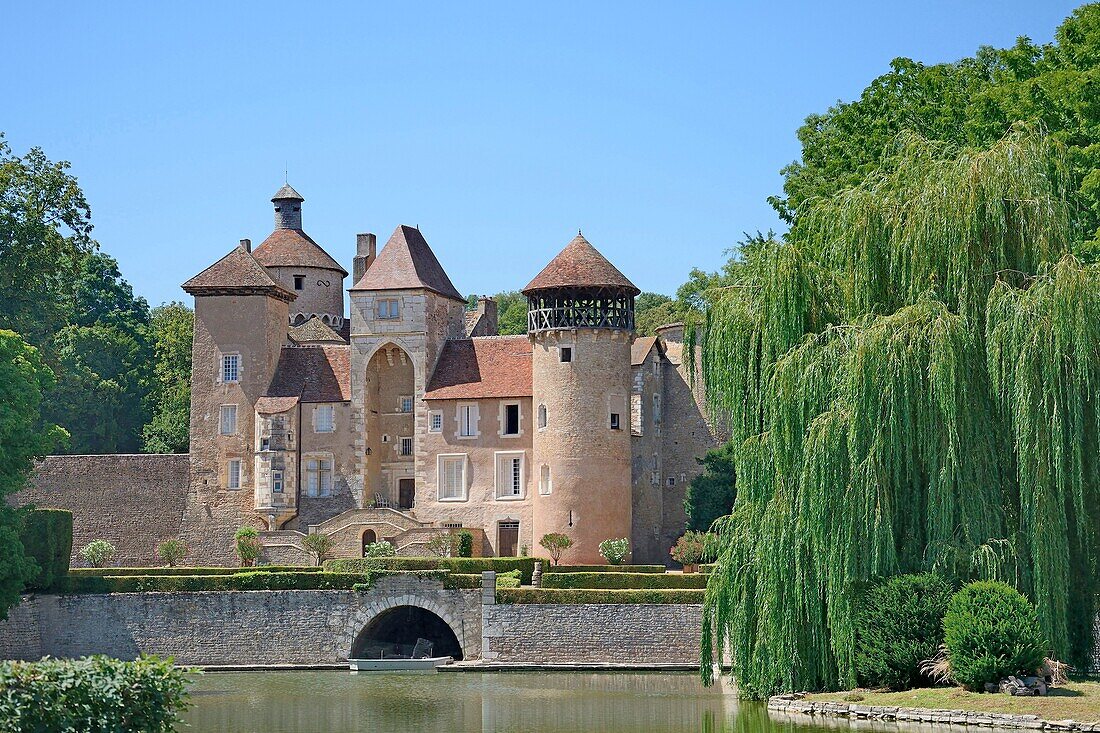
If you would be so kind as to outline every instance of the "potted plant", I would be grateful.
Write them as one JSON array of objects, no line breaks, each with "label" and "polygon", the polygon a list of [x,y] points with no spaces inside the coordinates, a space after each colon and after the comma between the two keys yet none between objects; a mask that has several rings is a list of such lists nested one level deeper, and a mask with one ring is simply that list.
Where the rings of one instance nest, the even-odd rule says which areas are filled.
[{"label": "potted plant", "polygon": [[698,565],[703,559],[706,551],[707,533],[688,530],[676,543],[670,550],[670,555],[678,562],[682,564],[684,573],[694,573],[698,571]]}]

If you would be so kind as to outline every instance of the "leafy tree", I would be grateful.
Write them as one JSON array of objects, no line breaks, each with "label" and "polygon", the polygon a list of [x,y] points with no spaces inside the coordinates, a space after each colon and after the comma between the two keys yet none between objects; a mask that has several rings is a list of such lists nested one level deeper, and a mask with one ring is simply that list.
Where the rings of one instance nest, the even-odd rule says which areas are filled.
[{"label": "leafy tree", "polygon": [[425,545],[425,549],[432,554],[443,558],[459,557],[462,544],[462,538],[455,532],[447,532],[433,535]]},{"label": "leafy tree", "polygon": [[191,354],[194,318],[193,312],[180,302],[171,302],[153,309],[151,316],[151,336],[154,358],[152,383],[147,398],[151,420],[143,427],[143,451],[150,453],[185,453],[189,448]]},{"label": "leafy tree", "polygon": [[88,563],[91,567],[100,568],[105,566],[117,556],[117,549],[113,543],[103,539],[96,539],[81,547],[78,552],[79,556]]},{"label": "leafy tree", "polygon": [[695,476],[690,482],[685,495],[684,506],[688,518],[687,529],[702,532],[708,531],[715,520],[731,513],[736,495],[735,458],[733,443],[729,443],[719,448],[710,450],[701,458],[696,459],[703,467],[703,472]]},{"label": "leafy tree", "polygon": [[253,527],[245,526],[238,529],[235,534],[235,551],[243,567],[251,567],[262,554],[263,547],[260,541],[258,530]]},{"label": "leafy tree", "polygon": [[43,362],[37,350],[28,344],[17,334],[8,330],[0,330],[0,620],[6,618],[8,609],[17,604],[24,585],[38,574],[38,566],[26,556],[20,537],[22,514],[7,503],[6,497],[22,488],[33,466],[33,460],[46,454],[65,439],[64,431],[53,425],[43,424],[40,413],[43,394],[53,386],[53,374]]},{"label": "leafy tree", "polygon": [[493,296],[497,303],[498,312],[499,334],[504,335],[522,335],[527,333],[527,307],[526,298],[517,291],[504,291]]},{"label": "leafy tree", "polygon": [[562,553],[573,545],[573,540],[567,535],[560,533],[547,533],[539,541],[540,546],[546,549],[552,560],[554,565],[559,564]]},{"label": "leafy tree", "polygon": [[169,567],[173,567],[181,561],[188,553],[188,547],[184,541],[177,539],[170,539],[162,542],[157,546],[157,556],[164,561]]},{"label": "leafy tree", "polygon": [[334,547],[334,542],[331,536],[318,532],[314,532],[306,536],[303,541],[304,547],[316,557],[317,565],[321,565],[325,559],[331,555]]}]

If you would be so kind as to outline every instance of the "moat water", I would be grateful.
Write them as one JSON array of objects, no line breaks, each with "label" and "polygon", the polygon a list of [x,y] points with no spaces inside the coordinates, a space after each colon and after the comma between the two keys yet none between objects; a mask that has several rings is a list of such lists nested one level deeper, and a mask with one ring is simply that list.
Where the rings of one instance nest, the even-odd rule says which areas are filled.
[{"label": "moat water", "polygon": [[193,733],[346,733],[354,732],[401,733],[577,733],[597,731],[612,733],[674,733],[704,731],[708,733],[773,733],[798,727],[797,733],[810,733],[814,727],[773,722],[762,704],[739,702],[730,688],[703,687],[696,675],[685,673],[553,673],[549,672],[382,674],[331,672],[280,672],[210,673],[199,678],[192,689],[193,706],[185,716]]}]

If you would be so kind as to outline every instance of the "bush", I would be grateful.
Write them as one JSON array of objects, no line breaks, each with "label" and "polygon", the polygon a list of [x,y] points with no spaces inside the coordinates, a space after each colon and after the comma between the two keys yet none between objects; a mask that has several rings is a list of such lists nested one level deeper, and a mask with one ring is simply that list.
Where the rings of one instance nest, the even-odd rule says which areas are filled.
[{"label": "bush", "polygon": [[461,539],[458,533],[452,531],[433,535],[426,544],[425,549],[432,554],[445,558],[449,558],[460,557],[461,545]]},{"label": "bush", "polygon": [[457,533],[459,540],[458,556],[468,558],[473,556],[473,548],[474,538],[472,533],[467,530],[461,530]]},{"label": "bush", "polygon": [[610,564],[615,565],[622,564],[630,552],[630,544],[628,538],[620,538],[618,539],[609,539],[602,541],[599,545],[599,552]]},{"label": "bush", "polygon": [[598,572],[574,572],[545,574],[542,579],[542,587],[548,588],[597,589],[702,589],[706,587],[707,576],[699,574],[693,574]]},{"label": "bush", "polygon": [[315,532],[308,535],[303,539],[303,544],[307,550],[311,552],[315,557],[318,565],[321,565],[326,558],[331,554],[334,546],[334,542],[330,536],[322,533]]},{"label": "bush", "polygon": [[259,531],[252,527],[240,527],[235,534],[235,551],[242,565],[246,567],[251,566],[260,556],[262,552],[262,546],[259,540]]},{"label": "bush", "polygon": [[519,569],[496,574],[495,587],[499,589],[506,588],[519,588],[521,584],[520,570]]},{"label": "bush", "polygon": [[71,512],[54,509],[41,509],[28,512],[25,517],[20,534],[20,540],[23,544],[26,555],[34,559],[39,569],[38,575],[30,580],[26,586],[30,590],[49,592],[63,586],[69,571],[72,542],[73,521]]},{"label": "bush", "polygon": [[557,573],[594,572],[603,573],[619,573],[623,572],[634,573],[665,573],[667,569],[664,565],[636,565],[625,564],[621,565],[554,565],[543,569],[544,574]]},{"label": "bush", "polygon": [[883,581],[872,587],[864,594],[856,611],[856,653],[855,662],[857,677],[861,686],[886,686],[897,690],[926,685],[930,682],[920,671],[921,663],[935,656],[943,640],[943,618],[953,591],[947,581],[931,574],[897,576]]},{"label": "bush", "polygon": [[55,731],[61,733],[83,731],[139,731],[145,733],[168,733],[181,723],[180,714],[187,706],[187,685],[195,671],[174,667],[171,661],[144,656],[134,661],[123,661],[100,656],[75,660],[44,659],[38,662],[0,662],[0,731]]},{"label": "bush", "polygon": [[524,587],[513,589],[499,589],[496,594],[498,603],[515,604],[702,604],[705,590],[679,590],[659,589],[649,590],[629,589],[611,590],[589,589],[561,589]]},{"label": "bush", "polygon": [[707,451],[704,457],[695,459],[703,468],[703,472],[692,478],[685,494],[684,508],[688,518],[687,529],[706,532],[717,518],[729,514],[732,510],[736,494],[735,461],[734,443],[730,443],[724,446]]},{"label": "bush", "polygon": [[291,571],[285,572],[271,572],[247,570],[230,574],[204,575],[143,575],[103,576],[87,575],[69,577],[67,593],[74,594],[164,592],[237,591],[268,590],[351,590],[355,584],[372,584],[377,577],[393,574],[384,570],[352,573]]},{"label": "bush", "polygon": [[103,567],[113,559],[117,553],[117,548],[107,540],[97,539],[90,542],[79,550],[79,556],[93,567],[99,568]]},{"label": "bush", "polygon": [[[242,572],[239,567],[143,567],[139,568],[72,568],[69,573],[70,577],[100,577],[104,576],[153,575],[173,576],[182,575],[230,575]],[[250,572],[321,572],[322,568],[314,566],[295,566],[266,565],[251,567]]]},{"label": "bush", "polygon": [[558,565],[562,553],[573,545],[573,540],[568,536],[562,533],[547,533],[541,538],[539,543],[549,554],[554,565]]},{"label": "bush", "polygon": [[177,539],[169,539],[159,544],[156,551],[158,557],[165,561],[169,567],[173,567],[187,555],[188,551],[187,545],[181,540]]},{"label": "bush", "polygon": [[698,564],[704,559],[707,553],[707,543],[713,539],[708,533],[689,530],[677,540],[676,544],[670,549],[670,555],[678,562],[685,566]]},{"label": "bush", "polygon": [[1040,629],[1035,606],[1019,592],[1004,583],[981,581],[968,584],[950,599],[944,619],[944,636],[953,679],[968,688],[979,689],[987,682],[996,682],[1010,675],[1029,675],[1034,673],[1043,662],[1047,646]]},{"label": "bush", "polygon": [[450,558],[428,557],[384,557],[382,558],[338,559],[326,561],[323,566],[326,571],[339,572],[366,572],[379,569],[403,571],[445,569],[454,574],[478,574],[490,570],[501,573],[519,569],[523,584],[530,584],[535,560],[531,558],[512,557],[496,558]]},{"label": "bush", "polygon": [[391,557],[396,555],[396,549],[393,544],[386,540],[383,540],[371,543],[366,546],[365,551],[367,557]]}]

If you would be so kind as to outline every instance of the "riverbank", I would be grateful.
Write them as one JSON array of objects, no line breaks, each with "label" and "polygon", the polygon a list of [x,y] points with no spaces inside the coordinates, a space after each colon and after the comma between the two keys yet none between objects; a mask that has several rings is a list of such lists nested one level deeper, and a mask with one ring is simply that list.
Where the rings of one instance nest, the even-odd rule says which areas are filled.
[{"label": "riverbank", "polygon": [[[769,710],[802,715],[872,720],[921,722],[1035,730],[1082,731],[1100,731],[1100,681],[1075,681],[1051,690],[1046,697],[1015,697],[1007,695],[970,692],[959,688],[930,688],[893,692],[862,691],[775,696],[768,701]],[[852,700],[857,695],[863,699]]]}]

